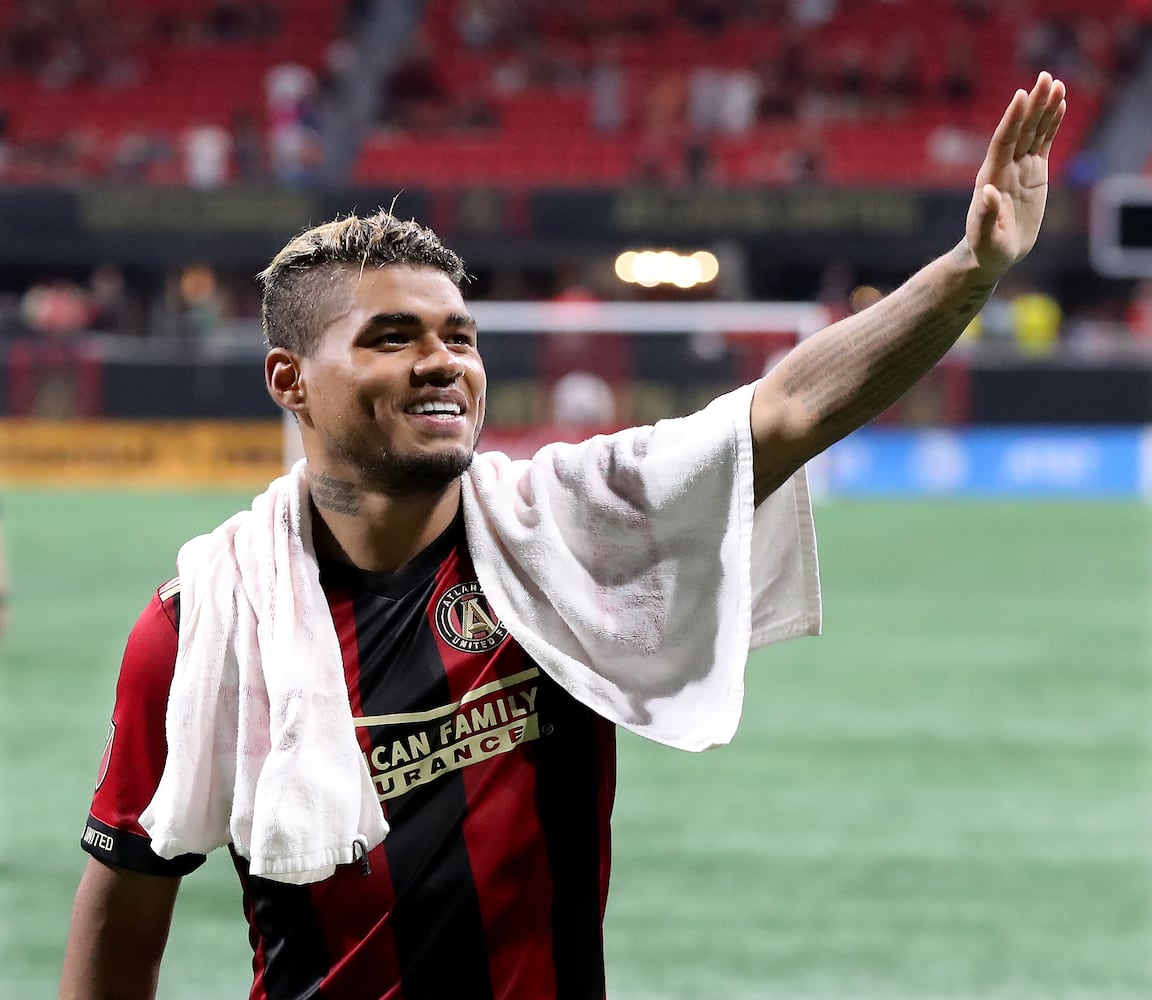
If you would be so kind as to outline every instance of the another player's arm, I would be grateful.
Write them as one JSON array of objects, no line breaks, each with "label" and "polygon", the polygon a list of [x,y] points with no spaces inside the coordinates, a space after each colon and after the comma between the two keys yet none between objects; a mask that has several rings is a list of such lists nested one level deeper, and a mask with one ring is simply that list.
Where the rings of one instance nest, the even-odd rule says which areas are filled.
[{"label": "another player's arm", "polygon": [[147,1000],[155,996],[161,959],[165,948],[180,878],[151,875],[109,866],[95,859],[89,859],[75,896],[59,994],[60,1000]]},{"label": "another player's arm", "polygon": [[804,341],[759,382],[754,394],[751,413],[756,499],[759,503],[810,458],[881,413],[921,378],[948,350],[982,306],[1005,271],[1030,251],[1038,234],[1046,200],[1048,153],[1065,111],[1064,85],[1042,72],[1030,93],[1016,92],[994,134],[977,180],[967,219],[965,239],[953,251],[927,265],[900,288],[870,308],[826,328]]}]

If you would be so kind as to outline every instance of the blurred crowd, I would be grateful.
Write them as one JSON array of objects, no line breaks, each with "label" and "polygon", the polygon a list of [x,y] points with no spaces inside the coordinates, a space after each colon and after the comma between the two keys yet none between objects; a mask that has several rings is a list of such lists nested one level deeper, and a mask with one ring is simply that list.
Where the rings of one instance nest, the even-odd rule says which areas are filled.
[{"label": "blurred crowd", "polygon": [[[945,41],[914,18],[918,0],[436,0],[427,0],[425,24],[404,58],[387,74],[378,99],[378,123],[382,129],[417,135],[448,132],[501,134],[503,101],[538,92],[583,98],[589,133],[635,143],[638,180],[722,184],[712,144],[780,123],[792,125],[790,145],[769,150],[744,176],[785,183],[822,178],[824,122],[878,116],[881,122],[938,108],[941,122],[927,137],[932,158],[964,167],[983,152],[987,121],[978,115],[979,134],[968,131],[965,110],[978,96],[988,70],[979,43],[993,23],[1018,67],[1051,69],[1069,81],[1079,96],[1108,94],[1149,52],[1152,0],[1082,5],[1044,0],[933,0],[932,10],[950,18]],[[81,123],[53,138],[5,141],[4,89],[0,87],[0,181],[73,182],[92,175],[121,182],[163,181],[207,189],[234,182],[312,183],[320,161],[321,102],[352,64],[358,22],[372,3],[353,0],[331,36],[316,41],[324,51],[314,66],[289,58],[269,59],[257,91],[222,118],[187,126],[175,134],[142,126],[99,137]],[[184,6],[108,0],[13,0],[0,6],[0,82],[17,81],[47,93],[128,93],[148,86],[150,48],[208,54],[239,46],[284,53],[283,34],[292,5],[260,0],[216,0]],[[259,313],[250,274],[229,275],[193,262],[164,276],[128,274],[109,262],[86,275],[39,276],[22,287],[0,287],[0,340],[69,341],[96,332],[210,344],[235,320],[252,321]],[[1003,288],[969,333],[968,341],[1042,358],[1058,350],[1104,351],[1121,339],[1152,346],[1152,282],[1129,282],[1070,303],[1063,288]],[[850,268],[837,264],[818,289],[798,288],[796,297],[818,297],[837,312],[853,308]],[[882,45],[850,32],[827,34],[844,17],[881,26]],[[519,285],[514,274],[495,275],[489,284],[511,298]],[[610,281],[595,291],[602,298],[622,297]]]},{"label": "blurred crowd", "polygon": [[57,90],[83,84],[122,88],[140,84],[144,57],[149,46],[158,42],[204,47],[274,37],[279,25],[276,5],[268,0],[217,0],[193,10],[172,6],[152,10],[115,4],[107,0],[13,0],[0,30],[0,75],[12,73],[30,76],[46,89]]},{"label": "blurred crowd", "polygon": [[[119,3],[112,0],[16,0],[0,7],[0,182],[73,184],[94,179],[213,187],[235,182],[307,183],[312,179],[319,156],[317,104],[348,43],[343,39],[318,39],[321,71],[277,55],[285,51],[285,6],[265,0],[216,0],[194,5]],[[218,104],[191,115],[178,108],[178,93],[168,107],[148,108],[148,95],[165,76],[168,53],[198,60],[203,81],[211,81],[217,56],[236,52],[266,54],[266,67],[255,86],[241,94],[232,92],[227,79],[220,80]],[[47,101],[53,115],[62,119],[56,129],[15,120],[30,96],[33,107]],[[139,119],[100,110],[118,99],[147,111]]]},{"label": "blurred crowd", "polygon": [[193,354],[227,335],[231,320],[258,321],[260,304],[259,291],[251,275],[242,270],[223,271],[201,262],[188,263],[159,274],[128,272],[113,262],[104,262],[85,275],[46,275],[18,290],[0,292],[0,344],[25,341],[58,344],[77,344],[102,335],[168,341]]},{"label": "blurred crowd", "polygon": [[[1010,33],[1008,59],[1026,73],[1042,67],[1061,75],[1081,94],[1106,94],[1147,51],[1151,0],[1082,5],[1022,0],[933,0],[932,13],[946,18],[947,30],[935,33],[909,0],[522,0],[429,0],[421,33],[383,83],[378,103],[380,127],[411,133],[477,132],[500,135],[502,103],[521,93],[552,92],[585,99],[587,129],[635,146],[639,179],[724,183],[723,171],[715,170],[714,139],[744,135],[767,123],[799,125],[788,147],[770,150],[744,174],[747,179],[784,182],[821,176],[823,122],[937,109],[940,124],[929,139],[930,154],[943,165],[968,163],[974,142],[963,112],[978,96],[987,75],[987,39]],[[223,84],[218,113],[177,128],[118,127],[112,136],[81,120],[53,135],[4,134],[16,109],[0,105],[0,178],[69,182],[94,177],[206,186],[271,179],[288,184],[315,181],[321,150],[318,106],[347,71],[356,47],[356,24],[371,2],[352,0],[334,36],[314,39],[320,51],[311,65],[270,56],[266,71],[242,101]],[[213,54],[242,47],[284,52],[288,8],[265,0],[215,0],[186,6],[105,0],[14,0],[0,12],[0,83],[22,81],[52,94],[146,91],[156,76],[148,56],[153,49],[196,51],[210,75]],[[834,32],[837,24],[870,24],[869,32]]]},{"label": "blurred crowd", "polygon": [[[705,130],[742,131],[759,119],[863,112],[924,99],[958,102],[971,97],[985,68],[973,46],[982,26],[1009,15],[1016,61],[1029,70],[1049,69],[1080,90],[1105,88],[1133,67],[1146,50],[1152,6],[1144,0],[1127,0],[1053,12],[1047,4],[999,0],[946,0],[959,19],[949,23],[945,38],[902,25],[907,0],[638,0],[624,5],[588,0],[455,0],[446,6],[453,19],[450,35],[430,24],[421,43],[391,77],[384,108],[405,124],[434,129],[475,122],[471,103],[479,93],[508,94],[536,87],[585,91],[592,100],[594,122],[607,130],[625,125],[628,64],[625,51],[635,45],[658,47],[660,41],[687,33],[703,43],[726,32],[773,27],[765,47],[717,66],[712,58],[664,68],[645,90],[636,113],[661,117],[684,112],[690,124]],[[832,48],[823,48],[820,30],[848,11],[868,16],[887,42],[873,49],[861,38],[838,38]],[[447,49],[455,42],[466,52],[490,54],[488,77],[461,87],[449,81]]]},{"label": "blurred crowd", "polygon": [[[788,147],[767,149],[762,161],[741,175],[743,180],[788,182],[821,176],[823,155],[821,125],[855,119],[889,121],[911,113],[937,119],[928,141],[929,154],[943,166],[969,164],[986,127],[977,101],[990,73],[988,40],[995,36],[997,71],[1019,69],[1018,81],[1044,67],[1061,76],[1082,96],[1104,96],[1136,67],[1149,46],[1152,5],[1143,0],[1079,6],[1010,0],[944,0],[931,6],[943,27],[916,15],[909,0],[639,0],[624,5],[588,0],[448,0],[435,6],[418,43],[388,78],[379,104],[382,127],[421,134],[488,131],[499,127],[502,106],[517,95],[547,91],[586,99],[588,127],[636,147],[639,180],[722,184],[726,176],[714,168],[714,140],[749,135],[761,126],[800,125]],[[850,25],[869,25],[868,32],[834,30],[842,17]]]}]

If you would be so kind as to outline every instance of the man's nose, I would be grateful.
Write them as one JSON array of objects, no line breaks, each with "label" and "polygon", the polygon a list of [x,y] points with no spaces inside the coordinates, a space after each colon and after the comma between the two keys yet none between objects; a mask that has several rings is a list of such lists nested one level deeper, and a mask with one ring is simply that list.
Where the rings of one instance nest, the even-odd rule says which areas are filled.
[{"label": "man's nose", "polygon": [[420,357],[413,367],[413,372],[417,377],[433,380],[442,380],[448,384],[463,376],[464,368],[459,358],[448,347],[445,343],[437,338]]}]

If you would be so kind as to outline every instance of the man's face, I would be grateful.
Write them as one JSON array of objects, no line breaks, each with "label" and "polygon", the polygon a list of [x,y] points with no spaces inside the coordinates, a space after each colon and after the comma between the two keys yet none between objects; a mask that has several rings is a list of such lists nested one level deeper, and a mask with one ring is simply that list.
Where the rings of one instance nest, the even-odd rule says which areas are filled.
[{"label": "man's face", "polygon": [[483,419],[486,376],[477,348],[476,330],[458,289],[445,273],[433,268],[392,265],[363,270],[347,268],[328,294],[339,296],[336,317],[324,329],[315,355],[297,359],[306,405],[298,411],[308,459],[330,475],[348,480],[365,489],[395,495],[442,491],[468,468]]}]

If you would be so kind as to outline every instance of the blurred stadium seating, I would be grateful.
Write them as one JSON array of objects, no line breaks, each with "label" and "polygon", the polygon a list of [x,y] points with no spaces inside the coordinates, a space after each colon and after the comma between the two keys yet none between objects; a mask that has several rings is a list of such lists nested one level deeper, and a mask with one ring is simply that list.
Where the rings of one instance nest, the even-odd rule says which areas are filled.
[{"label": "blurred stadium seating", "polygon": [[[17,0],[0,6],[0,298],[0,412],[15,416],[44,412],[32,375],[46,372],[51,411],[75,416],[252,418],[271,415],[259,385],[240,391],[260,335],[253,275],[293,228],[337,213],[391,202],[437,228],[470,262],[473,299],[750,300],[815,301],[834,317],[877,295],[956,238],[976,166],[1005,98],[1043,65],[1068,79],[1073,99],[1053,160],[1055,188],[1044,239],[931,387],[887,416],[900,423],[1143,420],[1130,386],[1147,377],[1151,285],[1094,274],[1087,249],[1086,191],[1108,169],[1102,138],[1152,70],[1147,0],[1087,6],[1066,0],[634,0],[351,0]],[[677,367],[675,375],[630,370],[636,359],[670,357],[690,342],[686,328],[667,350],[634,345],[608,380],[626,418],[757,372],[776,345],[728,338]],[[540,337],[488,341],[493,374],[512,386],[493,419],[538,419],[524,393],[540,399],[566,373],[555,366],[555,341]],[[694,288],[624,286],[611,272],[618,252],[662,245],[685,250],[722,249],[722,280]],[[1060,372],[1019,391],[1046,364],[1095,368],[1077,378],[1083,405],[1076,411],[1035,403]],[[202,372],[193,383],[178,375],[191,356]],[[1150,134],[1125,137],[1136,159]],[[1099,373],[1106,358],[1125,370]]]},{"label": "blurred stadium seating", "polygon": [[[435,98],[465,111],[480,101],[488,105],[484,126],[437,137],[385,127],[367,139],[357,164],[356,179],[367,184],[383,179],[438,184],[477,182],[515,186],[615,184],[645,179],[643,153],[652,95],[671,82],[679,104],[690,103],[694,71],[705,66],[726,73],[749,72],[758,107],[750,120],[708,135],[711,183],[734,185],[790,180],[784,156],[815,139],[821,152],[817,178],[832,184],[948,184],[971,179],[969,158],[954,166],[931,158],[928,140],[941,125],[983,128],[1000,113],[1003,97],[1035,71],[1020,43],[1035,15],[1016,4],[961,4],[949,1],[841,4],[826,23],[804,27],[762,14],[773,4],[688,4],[667,0],[626,7],[592,2],[543,7],[530,5],[505,38],[498,34],[484,47],[470,47],[460,33],[464,2],[435,0],[428,5],[424,31]],[[1055,164],[1057,171],[1081,142],[1115,76],[1122,20],[1101,18],[1103,36],[1092,56],[1093,85],[1080,92]],[[597,66],[609,61],[622,74],[620,127],[607,133],[595,125],[593,82]],[[1045,4],[1044,17],[1086,19],[1078,4]],[[943,38],[958,55],[962,79],[949,79],[955,63],[938,50]],[[685,144],[683,123],[677,120],[665,138],[672,150]],[[897,49],[906,61],[907,76],[890,77]],[[714,16],[693,25],[692,13],[703,7]],[[777,80],[780,65],[796,78]]]},{"label": "blurred stadium seating", "polygon": [[320,3],[231,3],[214,0],[117,0],[81,2],[13,3],[0,6],[0,31],[5,57],[0,66],[0,92],[6,117],[7,162],[0,177],[15,184],[110,177],[164,184],[185,183],[182,158],[175,154],[189,129],[212,125],[229,131],[242,116],[253,116],[264,123],[267,75],[279,64],[298,64],[318,71],[340,16],[340,5]]},{"label": "blurred stadium seating", "polygon": [[[366,135],[353,169],[356,182],[445,186],[475,183],[515,186],[604,185],[651,179],[644,152],[659,127],[662,158],[684,154],[697,70],[745,74],[753,111],[703,131],[708,184],[786,183],[794,174],[787,155],[815,146],[814,178],[830,184],[949,184],[968,181],[971,163],[961,152],[931,154],[938,128],[985,130],[1012,89],[1044,62],[1071,75],[1077,94],[1056,158],[1057,171],[1074,154],[1129,60],[1136,4],[1099,10],[1061,0],[1043,5],[951,0],[844,1],[821,23],[801,23],[780,2],[704,3],[658,0],[625,6],[589,0],[559,4],[430,0],[408,59],[392,71],[393,83],[402,75],[425,120],[400,124],[386,99],[383,124]],[[48,0],[0,7],[0,80],[8,153],[1,177],[12,184],[113,176],[177,185],[186,179],[176,151],[188,129],[212,125],[229,131],[248,115],[267,128],[266,86],[273,67],[291,63],[326,78],[344,14],[339,4],[300,0],[276,4],[228,0]],[[618,124],[598,125],[595,113],[597,70],[618,72]],[[489,20],[485,34],[468,28],[477,10]]]}]

